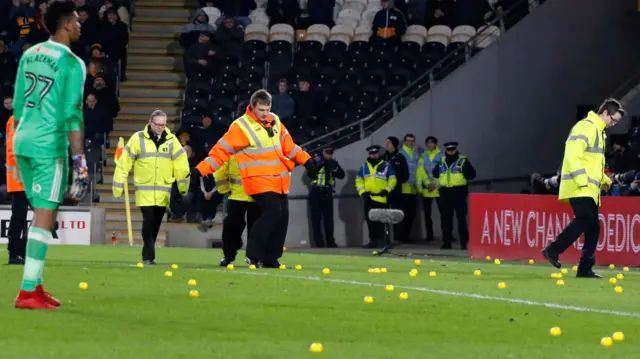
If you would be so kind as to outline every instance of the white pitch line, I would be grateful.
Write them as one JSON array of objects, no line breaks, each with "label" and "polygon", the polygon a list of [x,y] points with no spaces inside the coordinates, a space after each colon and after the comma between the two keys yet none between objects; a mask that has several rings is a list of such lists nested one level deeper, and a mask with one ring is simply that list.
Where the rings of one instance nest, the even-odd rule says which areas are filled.
[{"label": "white pitch line", "polygon": [[[640,318],[640,313],[627,312],[585,307],[565,305],[547,302],[543,302],[513,298],[485,295],[481,294],[442,290],[423,287],[419,287],[396,285],[396,288],[412,290],[429,293],[486,300],[500,301],[504,302],[549,308],[580,312],[584,312],[636,318]],[[229,271],[221,270],[213,270],[201,268],[188,268],[187,270],[223,272],[248,275],[255,275],[313,281],[323,281],[332,283],[356,285],[361,286],[385,287],[385,284],[347,280],[306,276],[287,275],[262,272]]]}]

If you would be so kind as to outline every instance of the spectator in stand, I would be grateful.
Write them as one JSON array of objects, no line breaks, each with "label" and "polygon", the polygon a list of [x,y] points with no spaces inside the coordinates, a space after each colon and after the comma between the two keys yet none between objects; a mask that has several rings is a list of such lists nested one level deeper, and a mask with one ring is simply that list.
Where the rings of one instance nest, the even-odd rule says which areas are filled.
[{"label": "spectator in stand", "polygon": [[[213,119],[205,114],[202,119],[202,126],[194,129],[194,139],[192,143],[192,147],[196,159],[200,161],[207,157],[208,153],[210,150],[224,133],[224,131],[218,130],[213,124]],[[189,187],[193,189],[197,187]]]},{"label": "spectator in stand", "polygon": [[[453,15],[452,10],[453,5],[452,0],[433,0],[427,2],[425,9],[425,23],[427,28],[437,25],[441,25],[450,26],[452,22]],[[422,25],[421,23],[417,23],[415,24]],[[413,24],[415,23],[412,21],[410,22]]]},{"label": "spectator in stand", "polygon": [[15,80],[18,64],[17,60],[14,54],[8,51],[7,45],[3,39],[0,39],[0,87],[6,84],[13,84]]},{"label": "spectator in stand", "polygon": [[491,10],[487,1],[483,0],[482,1],[476,0],[452,0],[451,12],[452,14],[451,22],[449,26],[452,28],[463,25],[468,25],[477,28],[482,26],[485,24],[484,17],[487,12]]},{"label": "spectator in stand", "polygon": [[88,61],[87,62],[87,73],[88,77],[86,85],[88,86],[92,86],[93,82],[99,75],[104,77],[109,86],[116,86],[117,70],[117,66],[106,55],[102,49],[102,44],[93,44],[91,48],[91,53]]},{"label": "spectator in stand", "polygon": [[627,142],[623,139],[618,139],[614,141],[611,152],[607,161],[608,168],[614,173],[622,173],[626,172],[635,168],[635,164],[636,156],[633,151],[627,148]]},{"label": "spectator in stand", "polygon": [[308,24],[305,24],[305,28],[313,24],[323,24],[331,28],[334,26],[333,13],[335,5],[335,0],[308,0],[307,4],[308,20]]},{"label": "spectator in stand", "polygon": [[187,49],[193,44],[197,42],[202,33],[206,33],[211,34],[215,33],[215,28],[209,24],[209,17],[203,9],[198,9],[196,12],[192,22],[186,25],[181,34],[179,40],[180,45],[185,49]]},{"label": "spectator in stand", "polygon": [[433,1],[425,0],[412,0],[408,2],[407,7],[406,19],[408,25],[420,25],[425,26],[427,17],[427,6]]},{"label": "spectator in stand", "polygon": [[85,129],[85,139],[90,141],[98,146],[104,145],[106,136],[113,129],[113,119],[109,117],[109,115],[106,110],[98,105],[99,101],[97,95],[93,93],[89,93],[86,97],[83,113]]},{"label": "spectator in stand", "polygon": [[242,51],[242,45],[244,41],[244,30],[242,26],[237,23],[233,17],[225,17],[223,20],[222,26],[219,26],[215,36],[215,42],[220,46],[222,54],[221,53],[221,59],[229,56],[234,58],[239,59]]},{"label": "spectator in stand", "polygon": [[301,12],[298,0],[268,0],[267,5],[266,12],[270,20],[269,26],[273,26],[275,24],[281,24],[283,23],[291,25],[294,29],[297,28],[297,20]]},{"label": "spectator in stand", "polygon": [[[198,178],[199,176],[190,177],[189,191],[185,196],[180,195],[176,182],[173,183],[170,204],[170,209],[169,222],[174,222],[178,223],[186,220],[189,223],[196,223],[200,221],[197,217],[198,213],[196,205],[196,198],[198,193],[197,188],[199,188]],[[191,146],[191,142],[187,142],[185,146],[183,147],[187,155],[190,167],[193,171],[198,162],[195,157]]]},{"label": "spectator in stand", "polygon": [[283,122],[287,123],[291,120],[294,114],[295,108],[295,103],[293,99],[289,93],[286,79],[280,79],[278,87],[278,93],[272,96],[272,112],[278,115]]},{"label": "spectator in stand", "polygon": [[187,76],[190,77],[195,72],[205,72],[211,75],[215,74],[217,63],[218,54],[217,47],[210,41],[213,34],[207,31],[200,32],[197,42],[191,45],[184,54],[184,65]]},{"label": "spectator in stand", "polygon": [[[81,34],[80,39],[72,44],[72,48],[75,54],[84,59],[89,51],[89,47],[97,42],[98,38],[97,19],[95,19],[88,7],[85,6],[77,10],[81,27]],[[93,48],[91,48],[91,52],[93,52]]]},{"label": "spectator in stand", "polygon": [[39,29],[37,20],[38,16],[38,8],[35,7],[35,3],[32,3],[27,0],[20,0],[11,10],[9,14],[8,36],[10,45],[9,49],[18,59],[23,52],[34,44],[48,40],[48,34],[44,28]]},{"label": "spectator in stand", "polygon": [[123,23],[127,25],[127,29],[130,25],[130,19],[129,12],[123,1],[119,0],[106,0],[105,4],[100,8],[98,13],[100,20],[103,20],[106,11],[111,9],[115,10],[119,18]]},{"label": "spectator in stand", "polygon": [[251,23],[251,19],[248,17],[251,11],[257,8],[255,0],[219,0],[219,7],[223,15],[218,19],[216,21],[216,25],[219,29],[221,23],[225,19],[229,17],[234,18],[235,22],[243,27],[245,27]]},{"label": "spectator in stand", "polygon": [[118,97],[116,95],[114,90],[108,87],[103,74],[97,74],[93,82],[89,91],[94,94],[97,98],[98,102],[98,108],[103,111],[111,120],[111,128],[114,120],[117,116],[120,110],[120,107]]},{"label": "spectator in stand", "polygon": [[393,7],[389,0],[381,0],[382,9],[374,15],[374,18],[372,26],[373,34],[370,39],[373,46],[384,45],[397,46],[401,41],[401,37],[405,32],[407,27],[404,14],[399,10]]},{"label": "spectator in stand", "polygon": [[6,124],[10,116],[13,115],[13,93],[7,93],[2,96],[3,98],[2,106],[0,109],[0,125],[2,125],[0,132],[2,133],[2,137],[4,140],[6,133]]},{"label": "spectator in stand", "polygon": [[305,127],[307,126],[314,127],[315,123],[317,119],[314,115],[315,111],[315,97],[311,89],[309,80],[305,77],[300,77],[299,82],[299,90],[293,94],[293,98],[295,105],[295,110],[294,112],[296,120],[294,125],[296,126],[300,125]]},{"label": "spectator in stand", "polygon": [[106,10],[106,21],[103,22],[103,27],[101,30],[102,37],[101,41],[104,51],[112,61],[116,62],[120,61],[121,81],[126,81],[126,50],[129,40],[128,26],[120,20],[117,10],[113,8],[108,9],[110,10]]}]

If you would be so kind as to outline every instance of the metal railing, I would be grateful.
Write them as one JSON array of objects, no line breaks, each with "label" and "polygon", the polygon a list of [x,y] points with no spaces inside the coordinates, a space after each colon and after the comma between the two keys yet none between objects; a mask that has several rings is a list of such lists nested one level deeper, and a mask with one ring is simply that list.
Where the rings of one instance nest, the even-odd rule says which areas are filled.
[{"label": "metal railing", "polygon": [[532,0],[520,0],[509,9],[501,14],[496,14],[496,18],[483,27],[470,39],[457,50],[447,54],[428,70],[391,98],[382,104],[369,115],[362,119],[341,127],[323,135],[317,137],[301,145],[305,149],[309,151],[317,151],[327,147],[341,147],[368,137],[383,124],[394,117],[416,99],[461,65],[460,61],[460,51],[464,51],[464,64],[478,52],[477,44],[486,38],[492,35],[496,27],[500,30],[500,37],[509,29],[504,25],[518,14],[514,11],[521,8],[526,3],[530,4]]}]

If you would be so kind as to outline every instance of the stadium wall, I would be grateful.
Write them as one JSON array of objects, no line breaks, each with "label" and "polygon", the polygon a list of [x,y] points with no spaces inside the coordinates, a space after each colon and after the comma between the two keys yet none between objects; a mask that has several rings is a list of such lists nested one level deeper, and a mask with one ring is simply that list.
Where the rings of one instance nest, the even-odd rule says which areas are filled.
[{"label": "stadium wall", "polygon": [[[381,144],[388,135],[400,137],[407,133],[415,133],[420,144],[427,135],[435,135],[442,142],[459,141],[461,153],[469,156],[478,172],[478,179],[489,179],[524,175],[534,172],[554,172],[561,163],[564,139],[576,118],[576,107],[581,104],[597,103],[617,89],[638,66],[640,51],[636,38],[640,24],[635,12],[636,1],[576,0],[548,1],[499,38],[496,43],[483,51],[413,103],[369,138],[337,150],[336,157],[347,173],[346,179],[337,184],[337,194],[353,194],[355,173],[366,157],[365,148],[371,143]],[[335,218],[335,236],[339,244],[365,242],[362,204],[357,198],[337,199]],[[298,245],[302,238],[308,238],[309,224],[305,197],[308,191],[302,178],[304,171],[299,169],[294,172],[291,209],[288,245]]]}]

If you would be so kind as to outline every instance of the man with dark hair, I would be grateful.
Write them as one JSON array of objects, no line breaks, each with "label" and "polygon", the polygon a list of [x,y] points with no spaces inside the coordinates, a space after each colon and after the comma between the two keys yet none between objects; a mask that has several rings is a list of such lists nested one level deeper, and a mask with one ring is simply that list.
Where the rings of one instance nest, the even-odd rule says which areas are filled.
[{"label": "man with dark hair", "polygon": [[576,277],[588,278],[602,278],[591,269],[595,263],[595,254],[600,230],[599,211],[601,191],[609,188],[612,182],[610,178],[604,173],[605,167],[605,155],[606,135],[604,130],[617,124],[624,115],[625,111],[617,100],[610,98],[605,100],[596,112],[590,111],[585,118],[574,125],[566,141],[564,157],[561,172],[559,191],[559,200],[570,204],[574,213],[575,217],[556,239],[542,250],[542,255],[556,268],[562,267],[558,257],[575,242],[584,233],[584,243]]},{"label": "man with dark hair", "polygon": [[400,240],[407,242],[415,242],[411,237],[413,226],[417,210],[417,183],[416,179],[419,157],[418,151],[415,147],[416,139],[415,135],[409,133],[404,136],[403,143],[398,152],[405,158],[407,165],[407,169],[408,179],[401,185],[400,192],[400,208],[404,213],[404,218],[401,224],[402,231],[398,235]]},{"label": "man with dark hair", "polygon": [[79,201],[86,195],[88,184],[87,166],[84,151],[83,106],[83,92],[86,70],[84,62],[71,51],[69,45],[80,37],[80,26],[74,3],[53,1],[45,14],[45,25],[53,35],[48,41],[32,47],[25,52],[20,62],[15,88],[14,111],[16,126],[13,149],[18,164],[15,172],[24,185],[26,197],[34,208],[35,217],[29,230],[23,279],[20,290],[15,302],[15,307],[21,309],[57,309],[61,303],[43,289],[43,270],[48,248],[53,240],[51,231],[54,227],[57,210],[62,202],[68,181],[68,151],[71,146],[74,171],[70,193],[73,199]]},{"label": "man with dark hair", "polygon": [[288,194],[291,180],[290,175],[296,164],[305,166],[310,177],[316,175],[316,169],[311,156],[296,145],[288,131],[277,115],[271,112],[272,96],[265,90],[258,90],[252,95],[244,115],[234,121],[224,135],[210,151],[208,157],[197,166],[199,175],[204,176],[217,172],[234,154],[240,173],[241,180],[245,191],[259,206],[261,213],[250,232],[246,251],[247,263],[259,267],[276,268],[280,266],[279,259],[282,255],[288,224]]}]

